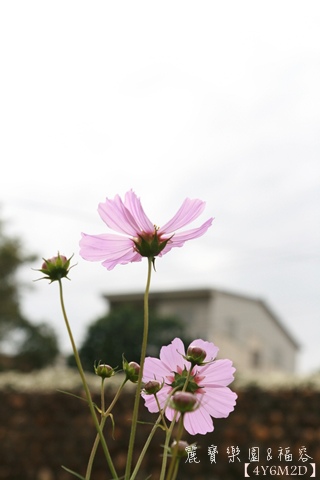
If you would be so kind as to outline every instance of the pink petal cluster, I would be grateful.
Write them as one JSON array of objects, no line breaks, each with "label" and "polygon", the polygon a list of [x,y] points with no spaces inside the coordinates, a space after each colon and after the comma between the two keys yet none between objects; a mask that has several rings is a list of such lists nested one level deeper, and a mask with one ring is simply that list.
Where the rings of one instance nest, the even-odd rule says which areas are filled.
[{"label": "pink petal cluster", "polygon": [[[231,361],[226,359],[220,360],[214,360],[219,350],[213,343],[197,339],[190,344],[202,348],[207,354],[203,365],[195,365],[192,370],[193,379],[199,387],[194,393],[197,398],[198,409],[184,414],[184,427],[191,435],[211,433],[214,428],[212,418],[225,418],[233,410],[238,396],[227,387],[234,379],[233,375],[235,371]],[[162,347],[160,353],[160,359],[153,357],[147,357],[144,364],[143,381],[147,382],[153,380],[164,383],[162,389],[156,394],[161,408],[165,407],[169,396],[173,389],[171,385],[174,381],[176,373],[182,372],[185,368],[189,370],[191,366],[190,362],[185,359],[185,348],[181,339],[175,338],[170,345]],[[154,395],[142,393],[146,406],[150,412],[158,412],[159,409]],[[172,420],[175,413],[173,409],[167,406],[164,413],[168,419]]]},{"label": "pink petal cluster", "polygon": [[119,264],[124,264],[141,261],[143,255],[139,249],[139,242],[145,241],[150,244],[155,242],[160,248],[154,256],[161,256],[175,247],[182,247],[186,241],[202,236],[212,224],[212,217],[199,227],[178,233],[176,231],[192,222],[203,212],[206,203],[197,199],[185,199],[182,205],[173,218],[160,228],[156,227],[154,223],[149,220],[142,207],[140,200],[131,189],[125,195],[124,201],[117,195],[112,199],[106,199],[105,203],[100,203],[98,209],[100,216],[109,228],[120,234],[114,234],[110,233],[94,235],[83,234],[80,243],[80,254],[85,260],[100,261],[109,271]]}]

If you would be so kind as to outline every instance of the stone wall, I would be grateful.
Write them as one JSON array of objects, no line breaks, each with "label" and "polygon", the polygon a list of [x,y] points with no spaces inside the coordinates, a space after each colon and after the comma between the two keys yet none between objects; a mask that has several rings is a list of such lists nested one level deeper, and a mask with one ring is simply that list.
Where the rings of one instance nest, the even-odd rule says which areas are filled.
[{"label": "stone wall", "polygon": [[[185,438],[191,443],[197,442],[197,463],[183,460],[178,479],[211,480],[232,480],[244,478],[244,465],[249,462],[249,448],[260,447],[260,462],[248,464],[250,476],[263,475],[262,467],[281,466],[270,471],[264,478],[291,478],[289,467],[301,465],[308,469],[300,469],[300,476],[310,477],[311,469],[310,463],[315,463],[317,471],[316,477],[320,476],[320,392],[309,388],[296,388],[274,391],[254,387],[241,389],[237,392],[239,396],[235,411],[226,419],[215,420],[215,431],[210,435]],[[61,464],[84,475],[87,461],[95,434],[86,402],[59,392],[47,393],[23,392],[3,390],[0,393],[0,480],[66,480],[75,478],[62,469]],[[115,411],[116,426],[114,432],[115,441],[112,437],[111,421],[107,423],[106,428],[111,453],[115,461],[115,465],[122,473],[126,458],[126,449],[130,426],[130,414],[133,402],[133,393],[122,395]],[[145,480],[150,473],[157,480],[163,434],[159,432],[153,442],[144,464],[144,468],[137,480]],[[99,450],[91,480],[109,480],[103,455]],[[288,447],[293,457],[292,462],[277,458],[281,447],[284,453]],[[236,457],[232,463],[227,455],[227,448],[240,449],[239,462]],[[210,463],[208,447],[212,445],[216,446],[218,450],[215,463]],[[302,446],[306,447],[306,452],[312,459],[307,458],[306,463],[299,459],[299,450]],[[146,421],[152,421],[155,417],[149,414],[142,404],[141,418]],[[137,443],[140,448],[150,427],[145,425]],[[272,460],[267,461],[267,452],[273,455]],[[261,468],[254,475],[253,468],[257,466]]]}]

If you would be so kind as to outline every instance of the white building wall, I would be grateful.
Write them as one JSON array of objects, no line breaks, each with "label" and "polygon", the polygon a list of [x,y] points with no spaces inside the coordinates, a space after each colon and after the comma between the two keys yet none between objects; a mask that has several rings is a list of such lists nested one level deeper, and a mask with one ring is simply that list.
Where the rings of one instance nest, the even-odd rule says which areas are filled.
[{"label": "white building wall", "polygon": [[290,372],[294,371],[294,364],[296,349],[288,337],[272,316],[264,307],[262,303],[241,297],[225,294],[221,292],[216,292],[211,306],[211,320],[207,338],[220,346],[220,357],[225,357],[233,359],[235,366],[240,370],[272,371],[279,370]]},{"label": "white building wall", "polygon": [[157,311],[159,315],[168,316],[177,316],[188,325],[186,331],[188,337],[195,339],[204,337],[204,332],[206,332],[208,327],[209,313],[209,306],[208,302],[201,299],[189,298],[187,297],[182,299],[167,299],[162,301],[157,304]]}]

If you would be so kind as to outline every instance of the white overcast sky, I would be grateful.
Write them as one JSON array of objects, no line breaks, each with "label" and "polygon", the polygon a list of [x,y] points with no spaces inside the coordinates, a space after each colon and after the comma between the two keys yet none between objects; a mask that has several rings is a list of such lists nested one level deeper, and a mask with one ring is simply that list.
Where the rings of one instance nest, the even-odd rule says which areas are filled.
[{"label": "white overcast sky", "polygon": [[320,4],[316,1],[161,1],[9,1],[0,3],[0,157],[1,161],[0,216],[7,221],[7,233],[19,235],[27,251],[38,254],[39,261],[22,271],[21,278],[33,289],[25,292],[22,299],[23,309],[31,320],[52,322],[64,349],[69,349],[58,303],[58,285],[32,281],[39,276],[29,268],[40,266],[41,257],[52,257],[58,250],[68,256],[72,254],[77,265],[71,272],[72,282],[65,282],[67,306],[77,341],[81,341],[87,325],[106,310],[101,295],[108,292],[142,291],[145,285],[146,262],[117,267],[110,273],[98,263],[87,263],[78,256],[80,232],[101,233],[108,231],[96,212],[98,203],[133,188],[141,198],[146,212],[155,224],[161,225],[175,213],[185,197],[200,198],[207,202],[206,210],[195,226],[210,216],[215,216],[214,225],[205,236],[171,252],[158,261],[152,284],[152,290],[200,287],[220,288],[264,299],[301,345],[298,370],[305,372],[320,369],[320,302],[319,298],[320,240]]}]

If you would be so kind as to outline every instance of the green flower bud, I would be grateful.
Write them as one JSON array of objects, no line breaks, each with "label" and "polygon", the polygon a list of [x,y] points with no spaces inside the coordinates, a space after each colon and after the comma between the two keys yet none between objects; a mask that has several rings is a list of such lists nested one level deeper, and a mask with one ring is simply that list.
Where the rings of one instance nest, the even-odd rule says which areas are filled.
[{"label": "green flower bud", "polygon": [[171,401],[171,406],[176,410],[182,413],[189,412],[195,410],[197,402],[197,399],[195,395],[189,392],[179,391],[172,396]]},{"label": "green flower bud", "polygon": [[72,267],[70,267],[70,262],[73,254],[68,260],[66,256],[58,254],[58,255],[49,259],[43,259],[44,261],[42,265],[42,268],[38,270],[46,276],[41,278],[50,280],[50,284],[55,281],[58,281],[65,277],[68,278],[67,276],[69,272]]},{"label": "green flower bud", "polygon": [[187,457],[187,453],[186,449],[189,445],[188,442],[180,440],[180,441],[177,442],[176,440],[174,441],[173,441],[170,447],[170,452],[172,455],[175,451],[179,458],[183,457]]},{"label": "green flower bud", "polygon": [[199,347],[192,345],[188,347],[187,351],[186,360],[190,361],[192,365],[203,365],[203,363],[205,359],[207,354],[206,351]]},{"label": "green flower bud", "polygon": [[144,393],[149,394],[155,394],[161,389],[163,385],[159,382],[155,380],[151,380],[144,385]]},{"label": "green flower bud", "polygon": [[106,364],[101,364],[99,363],[98,365],[94,367],[95,373],[97,375],[101,377],[102,378],[108,378],[112,377],[115,373],[114,369],[110,366]]},{"label": "green flower bud", "polygon": [[129,380],[134,383],[137,383],[139,376],[140,369],[140,365],[136,362],[132,361],[128,363],[126,359],[123,356],[123,369],[126,375],[127,380]]}]

